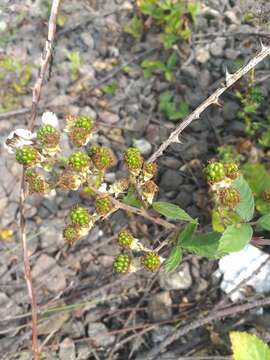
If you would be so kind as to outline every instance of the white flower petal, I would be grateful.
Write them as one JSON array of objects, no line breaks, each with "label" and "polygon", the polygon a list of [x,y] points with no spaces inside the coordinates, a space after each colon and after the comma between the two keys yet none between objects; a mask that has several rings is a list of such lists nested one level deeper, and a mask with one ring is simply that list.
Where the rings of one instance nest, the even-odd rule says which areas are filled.
[{"label": "white flower petal", "polygon": [[43,124],[48,125],[50,125],[56,128],[60,127],[59,126],[59,122],[57,117],[55,113],[47,111],[43,113],[42,118],[41,120]]},{"label": "white flower petal", "polygon": [[33,144],[33,140],[36,136],[36,133],[32,133],[32,132],[26,129],[21,129],[21,128],[13,131],[9,134],[5,142],[4,143],[4,147],[10,154],[15,153],[15,150],[20,147]]}]

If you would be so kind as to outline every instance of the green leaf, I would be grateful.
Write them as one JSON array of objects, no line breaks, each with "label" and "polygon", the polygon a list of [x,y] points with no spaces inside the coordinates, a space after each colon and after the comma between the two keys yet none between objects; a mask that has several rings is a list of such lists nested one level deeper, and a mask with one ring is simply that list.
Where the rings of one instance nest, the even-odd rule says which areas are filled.
[{"label": "green leaf", "polygon": [[245,332],[230,332],[230,339],[232,343],[233,360],[270,360],[270,349],[261,339],[254,335],[249,334]]},{"label": "green leaf", "polygon": [[224,255],[228,253],[235,252],[242,250],[250,241],[252,239],[253,231],[252,227],[248,224],[235,224],[237,225],[232,225],[228,226],[224,232],[219,240],[218,252],[220,255]]},{"label": "green leaf", "polygon": [[167,60],[167,65],[168,69],[172,70],[176,65],[178,60],[177,54],[174,51]]},{"label": "green leaf", "polygon": [[270,231],[270,213],[268,213],[257,220],[257,224],[261,226],[263,229],[268,230]]},{"label": "green leaf", "polygon": [[175,120],[184,119],[189,113],[189,107],[187,103],[185,102],[183,102],[180,104],[179,111],[172,113],[170,117],[168,118],[171,120]]},{"label": "green leaf", "polygon": [[113,81],[113,82],[107,85],[105,85],[102,87],[102,91],[106,94],[115,96],[114,95],[116,94],[118,87],[118,85],[116,81]]},{"label": "green leaf", "polygon": [[196,229],[198,224],[197,225],[197,221],[196,223],[190,223],[184,226],[186,227],[182,230],[178,236],[177,241],[177,245],[182,245],[182,243],[188,242],[192,236]]},{"label": "green leaf", "polygon": [[153,206],[154,210],[168,218],[175,220],[181,220],[189,222],[197,223],[197,221],[191,217],[191,216],[178,206],[167,202],[154,202],[152,206]]},{"label": "green leaf", "polygon": [[212,227],[214,231],[221,232],[221,233],[225,231],[226,227],[229,225],[236,224],[240,222],[241,222],[241,217],[233,211],[228,209],[213,209],[212,212]]},{"label": "green leaf", "polygon": [[174,271],[182,261],[182,250],[180,246],[178,245],[177,245],[172,248],[170,253],[168,257],[165,262],[165,271],[168,272]]},{"label": "green leaf", "polygon": [[254,197],[250,188],[247,182],[243,177],[241,174],[232,184],[232,187],[236,189],[240,192],[240,201],[238,205],[236,206],[235,210],[243,220],[248,221],[249,221],[253,218],[254,212]]},{"label": "green leaf", "polygon": [[135,16],[134,16],[129,23],[124,29],[125,32],[128,33],[133,36],[136,40],[140,40],[141,36],[142,36],[142,32],[143,28],[141,19],[139,17]]},{"label": "green leaf", "polygon": [[262,192],[268,189],[270,189],[270,175],[263,164],[246,164],[242,167],[241,172],[242,172],[252,191],[255,195],[255,196],[259,196]]},{"label": "green leaf", "polygon": [[210,258],[216,258],[219,256],[218,251],[219,244],[219,240],[221,236],[219,233],[215,232],[208,232],[210,233],[194,235],[193,234],[192,238],[186,238],[181,242],[181,246],[188,251],[195,254],[199,256]]},{"label": "green leaf", "polygon": [[139,199],[137,198],[136,193],[136,189],[134,187],[130,187],[128,190],[127,194],[122,198],[123,203],[127,204],[127,205],[139,208],[141,208],[142,205]]}]

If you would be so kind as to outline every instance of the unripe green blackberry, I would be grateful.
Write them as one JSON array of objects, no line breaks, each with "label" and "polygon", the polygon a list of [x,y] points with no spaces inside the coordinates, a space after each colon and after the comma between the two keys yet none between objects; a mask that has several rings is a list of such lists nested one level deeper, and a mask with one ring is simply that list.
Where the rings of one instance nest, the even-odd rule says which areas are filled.
[{"label": "unripe green blackberry", "polygon": [[69,157],[68,162],[72,169],[78,172],[84,171],[85,170],[89,167],[90,163],[90,160],[87,154],[81,151],[76,151]]},{"label": "unripe green blackberry", "polygon": [[143,162],[143,158],[137,148],[129,148],[125,153],[124,159],[127,166],[130,172],[135,174],[138,175],[141,169]]},{"label": "unripe green blackberry", "polygon": [[223,206],[226,206],[232,209],[240,202],[240,193],[237,189],[231,188],[225,188],[219,191],[219,197],[220,201]]},{"label": "unripe green blackberry", "polygon": [[144,265],[146,269],[152,272],[153,272],[157,271],[161,264],[159,255],[156,252],[152,251],[147,253],[146,253],[142,260],[142,264]]},{"label": "unripe green blackberry", "polygon": [[225,178],[225,171],[223,163],[219,162],[212,162],[211,164],[210,162],[204,170],[204,174],[206,178],[206,179],[209,183],[213,183],[221,181]]},{"label": "unripe green blackberry", "polygon": [[29,189],[29,193],[31,194],[36,193],[40,194],[44,194],[46,190],[47,186],[47,184],[44,178],[34,170],[30,170],[26,172],[25,177],[27,184],[28,182]]},{"label": "unripe green blackberry", "polygon": [[96,196],[96,194],[90,186],[85,186],[81,189],[80,194],[80,195],[83,199],[90,200],[94,199]]},{"label": "unripe green blackberry", "polygon": [[71,220],[72,224],[82,226],[80,227],[85,227],[89,226],[90,220],[90,216],[87,210],[87,209],[78,206],[74,208],[70,211],[69,216]]},{"label": "unripe green blackberry", "polygon": [[39,158],[39,154],[37,150],[33,147],[28,145],[24,145],[26,146],[21,147],[16,150],[16,160],[21,164],[25,166],[32,166],[38,162]]},{"label": "unripe green blackberry", "polygon": [[131,258],[129,254],[123,253],[124,254],[120,254],[115,257],[113,265],[114,271],[118,273],[127,273],[129,269],[131,261]]},{"label": "unripe green blackberry", "polygon": [[50,125],[46,125],[38,129],[37,134],[37,139],[40,140],[43,145],[49,148],[54,148],[59,144],[60,136],[59,131],[58,133],[57,129]]},{"label": "unripe green blackberry", "polygon": [[67,169],[63,171],[63,172],[60,176],[57,184],[60,189],[65,190],[76,190],[80,187],[81,183],[81,180],[78,174],[68,169]]},{"label": "unripe green blackberry", "polygon": [[113,205],[109,197],[107,196],[103,196],[105,197],[101,197],[96,200],[95,207],[96,213],[101,216],[105,216],[106,215],[112,210],[113,206]]},{"label": "unripe green blackberry", "polygon": [[90,137],[89,136],[89,131],[83,128],[73,127],[69,134],[70,141],[76,146],[80,147],[86,145]]},{"label": "unripe green blackberry", "polygon": [[63,232],[63,236],[66,241],[71,245],[73,244],[80,239],[80,229],[78,225],[68,225],[64,228]]},{"label": "unripe green blackberry", "polygon": [[121,230],[118,235],[118,240],[117,238],[118,245],[123,247],[130,248],[133,242],[134,242],[134,238],[130,232],[126,230]]},{"label": "unripe green blackberry", "polygon": [[74,125],[75,126],[73,127],[80,128],[87,130],[89,134],[90,133],[94,126],[94,120],[91,118],[87,116],[81,116],[75,121]]},{"label": "unripe green blackberry", "polygon": [[94,164],[96,168],[100,170],[104,170],[111,166],[112,164],[112,154],[110,150],[108,148],[100,146],[92,146],[89,151],[89,153],[90,157]]},{"label": "unripe green blackberry", "polygon": [[151,179],[154,177],[157,171],[157,164],[152,162],[153,163],[145,163],[143,167],[143,175],[146,180]]},{"label": "unripe green blackberry", "polygon": [[238,169],[238,165],[235,163],[228,163],[224,165],[225,171],[225,175],[231,179],[236,179],[239,175]]}]

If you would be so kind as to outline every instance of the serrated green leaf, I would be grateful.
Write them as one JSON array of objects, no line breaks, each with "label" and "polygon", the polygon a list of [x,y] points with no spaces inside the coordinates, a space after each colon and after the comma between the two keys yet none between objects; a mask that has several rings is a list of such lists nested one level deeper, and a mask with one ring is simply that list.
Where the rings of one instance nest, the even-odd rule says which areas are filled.
[{"label": "serrated green leaf", "polygon": [[232,182],[232,187],[236,189],[240,192],[240,201],[236,207],[235,210],[243,220],[248,221],[249,221],[253,218],[254,212],[254,197],[250,188],[247,182],[243,177],[242,175]]},{"label": "serrated green leaf", "polygon": [[261,339],[254,335],[249,334],[245,332],[231,332],[230,335],[231,343],[232,341],[233,360],[270,360],[270,349]]},{"label": "serrated green leaf", "polygon": [[181,262],[182,258],[182,250],[180,246],[178,245],[177,245],[172,248],[170,253],[168,257],[165,262],[165,271],[168,272],[174,271],[178,266]]},{"label": "serrated green leaf", "polygon": [[181,242],[181,246],[188,251],[195,254],[199,256],[211,258],[216,258],[219,256],[218,251],[219,244],[219,240],[221,236],[220,233],[214,232],[209,232],[211,233],[193,235],[191,238],[187,238],[183,241]]},{"label": "serrated green leaf", "polygon": [[176,66],[178,59],[177,55],[174,51],[167,60],[167,67],[171,70]]},{"label": "serrated green leaf", "polygon": [[261,217],[257,220],[257,224],[261,226],[263,229],[268,230],[270,231],[270,213],[267,214]]},{"label": "serrated green leaf", "polygon": [[182,243],[185,243],[189,241],[193,235],[193,234],[196,230],[198,224],[196,223],[188,223],[184,228],[179,234],[177,240],[177,245],[181,245],[182,247]]},{"label": "serrated green leaf", "polygon": [[270,175],[263,164],[246,164],[241,168],[241,172],[242,172],[252,191],[255,195],[255,196],[259,196],[262,192],[268,189],[270,189]]},{"label": "serrated green leaf", "polygon": [[236,252],[241,250],[249,243],[252,238],[253,231],[252,227],[248,224],[235,224],[237,225],[232,225],[228,226],[222,235],[219,240],[218,252],[220,255],[224,255],[232,252]]},{"label": "serrated green leaf", "polygon": [[168,218],[175,220],[181,220],[194,223],[198,221],[194,220],[191,216],[178,206],[167,202],[154,202],[152,206],[153,206],[154,210]]}]

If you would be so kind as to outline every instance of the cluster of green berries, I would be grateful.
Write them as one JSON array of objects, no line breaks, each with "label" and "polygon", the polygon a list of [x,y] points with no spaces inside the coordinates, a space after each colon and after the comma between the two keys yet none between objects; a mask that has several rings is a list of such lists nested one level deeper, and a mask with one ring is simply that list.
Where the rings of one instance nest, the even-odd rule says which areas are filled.
[{"label": "cluster of green berries", "polygon": [[70,157],[69,156],[68,163],[73,170],[77,172],[80,172],[88,169],[90,164],[90,160],[87,154],[83,152],[78,150],[79,151],[75,151]]},{"label": "cluster of green berries", "polygon": [[65,227],[63,231],[63,235],[64,239],[66,239],[69,244],[72,245],[77,241],[80,239],[80,228],[78,225],[74,224],[70,224]]},{"label": "cluster of green berries", "polygon": [[74,128],[81,128],[87,130],[89,132],[91,132],[93,130],[94,124],[94,120],[91,118],[87,116],[81,116],[75,121],[74,126]]},{"label": "cluster of green berries", "polygon": [[119,246],[129,248],[131,247],[134,241],[134,238],[130,232],[126,230],[121,230],[118,235],[118,237],[117,241]]},{"label": "cluster of green berries", "polygon": [[125,152],[124,159],[126,164],[130,172],[138,174],[140,172],[143,162],[143,158],[140,153],[138,149],[134,148],[130,148]]},{"label": "cluster of green berries", "polygon": [[147,253],[146,253],[142,260],[142,264],[144,265],[146,269],[152,272],[153,272],[157,271],[161,264],[159,255],[156,252],[152,251]]},{"label": "cluster of green berries", "polygon": [[95,208],[97,214],[101,216],[105,216],[106,215],[112,210],[113,206],[113,205],[109,197],[107,196],[103,196],[96,199]]},{"label": "cluster of green berries", "polygon": [[60,136],[59,131],[58,133],[57,129],[50,125],[46,125],[38,129],[37,134],[37,139],[46,147],[50,148],[54,148],[59,144]]},{"label": "cluster of green berries", "polygon": [[68,119],[72,122],[72,127],[69,136],[71,141],[75,146],[79,146],[80,147],[86,144],[89,139],[94,126],[94,120],[91,118],[86,116],[82,116],[78,118],[69,117]]},{"label": "cluster of green berries", "polygon": [[39,154],[37,150],[33,147],[29,145],[24,145],[26,146],[21,147],[16,150],[16,159],[21,165],[28,166],[32,166],[36,164],[38,162],[39,158]]},{"label": "cluster of green berries", "polygon": [[225,188],[219,191],[219,198],[222,205],[227,207],[233,210],[240,201],[240,193],[237,189],[231,188]]},{"label": "cluster of green berries", "polygon": [[238,172],[239,170],[238,165],[235,163],[228,163],[224,165],[225,173],[225,175],[229,178],[233,180],[237,178],[239,176],[239,172]]},{"label": "cluster of green berries", "polygon": [[207,181],[208,182],[211,184],[222,181],[225,177],[225,171],[224,164],[220,162],[212,162],[208,164],[204,170],[204,174]]},{"label": "cluster of green berries", "polygon": [[90,216],[87,210],[87,209],[78,206],[72,209],[69,214],[70,219],[73,225],[76,225],[81,227],[85,227],[89,226],[90,220]]},{"label": "cluster of green berries", "polygon": [[110,150],[110,149],[107,148],[102,146],[98,146],[94,145],[96,146],[92,146],[89,151],[89,155],[96,168],[99,170],[104,170],[108,168],[112,165],[112,154]]},{"label": "cluster of green berries", "polygon": [[131,263],[131,259],[130,255],[126,253],[122,253],[122,254],[117,255],[114,260],[113,267],[115,272],[120,273],[127,273],[129,269]]}]

